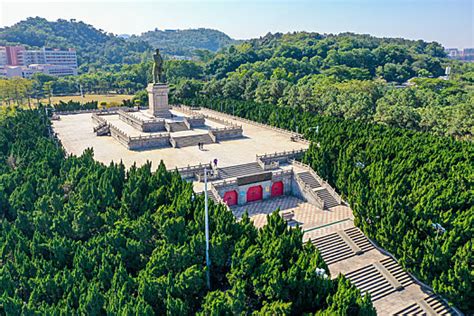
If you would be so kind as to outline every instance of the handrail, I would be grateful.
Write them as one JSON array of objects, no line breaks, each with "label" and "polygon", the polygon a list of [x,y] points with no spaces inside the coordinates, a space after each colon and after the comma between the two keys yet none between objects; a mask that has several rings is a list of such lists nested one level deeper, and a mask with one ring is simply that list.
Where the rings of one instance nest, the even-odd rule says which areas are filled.
[{"label": "handrail", "polygon": [[230,179],[225,179],[213,182],[213,185],[218,187],[219,186],[223,186],[227,185],[236,184],[238,183],[236,178],[232,178]]},{"label": "handrail", "polygon": [[154,134],[147,135],[145,136],[141,135],[137,136],[129,137],[130,140],[137,140],[154,139],[165,138],[170,136],[170,134],[168,133],[156,133]]},{"label": "handrail", "polygon": [[282,176],[288,174],[290,175],[293,174],[293,170],[289,169],[291,170],[279,170],[272,173],[272,176]]},{"label": "handrail", "polygon": [[283,157],[289,155],[296,155],[305,153],[308,150],[306,149],[301,149],[295,150],[295,149],[291,151],[286,151],[271,153],[266,153],[259,155],[257,153],[256,158],[258,159],[262,159],[279,157]]},{"label": "handrail", "polygon": [[[187,165],[189,166],[185,167],[176,168],[178,172],[183,171],[188,172],[203,169],[207,167],[207,168],[211,168],[211,164],[209,163],[204,164],[200,163],[199,165],[191,165],[193,166]],[[174,170],[176,169],[172,169],[170,170]]]},{"label": "handrail", "polygon": [[259,126],[274,130],[282,133],[294,136],[296,136],[301,139],[305,139],[303,134],[294,132],[288,131],[284,129],[276,127],[270,125],[257,122],[244,118],[243,118],[225,113],[216,111],[208,108],[206,108],[206,111],[219,114],[219,115],[224,116],[230,117],[232,119],[240,121],[243,121],[250,124]]},{"label": "handrail", "polygon": [[213,132],[230,131],[237,131],[242,130],[242,126],[239,126],[235,125],[233,126],[227,126],[220,128],[218,127],[214,128],[210,128],[210,131]]},{"label": "handrail", "polygon": [[144,124],[155,123],[162,122],[166,121],[163,119],[151,119],[145,120],[130,113],[135,111],[128,111],[126,112],[121,109],[117,111],[118,114],[127,118],[142,126]]}]

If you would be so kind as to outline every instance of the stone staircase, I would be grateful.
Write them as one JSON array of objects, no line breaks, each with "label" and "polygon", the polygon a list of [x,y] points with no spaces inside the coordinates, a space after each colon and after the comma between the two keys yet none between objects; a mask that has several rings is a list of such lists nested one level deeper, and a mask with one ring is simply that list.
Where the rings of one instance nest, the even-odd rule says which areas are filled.
[{"label": "stone staircase", "polygon": [[177,132],[182,131],[189,130],[188,126],[184,123],[186,122],[166,122],[165,125],[165,129],[169,132]]},{"label": "stone staircase", "polygon": [[328,191],[326,188],[322,188],[322,187],[315,190],[316,194],[324,201],[324,207],[327,209],[337,206],[339,204]]},{"label": "stone staircase", "polygon": [[95,132],[97,136],[111,135],[110,134],[110,126],[105,122],[101,122],[101,123],[94,127],[93,131]]},{"label": "stone staircase", "polygon": [[213,143],[213,142],[209,135],[207,134],[203,134],[199,135],[195,135],[181,136],[175,137],[171,136],[170,138],[170,142],[173,147],[178,148],[193,146],[197,146],[199,142],[200,143],[208,144]]},{"label": "stone staircase", "polygon": [[304,172],[298,173],[299,177],[313,189],[322,187],[321,186],[320,183],[316,180],[310,172],[306,171]]},{"label": "stone staircase", "polygon": [[450,307],[435,294],[431,294],[425,298],[415,303],[410,305],[403,309],[393,314],[394,315],[455,315],[451,307]]},{"label": "stone staircase", "polygon": [[389,257],[378,262],[376,262],[346,274],[346,277],[363,293],[370,293],[372,301],[375,301],[396,291],[401,291],[414,282],[410,275],[404,271],[402,267],[393,258]]},{"label": "stone staircase", "polygon": [[220,168],[218,170],[219,175],[221,179],[233,178],[243,176],[259,173],[263,172],[264,171],[261,167],[257,162],[253,162],[251,163],[250,163],[238,165],[228,167]]},{"label": "stone staircase", "polygon": [[339,204],[329,192],[325,187],[321,186],[321,184],[309,171],[305,171],[297,174],[302,181],[311,187],[311,188],[318,196],[318,197],[324,201],[324,208],[327,209],[339,205]]},{"label": "stone staircase", "polygon": [[338,233],[333,233],[322,237],[318,238],[312,241],[312,242],[318,249],[327,265],[328,265],[347,259],[356,255]]},{"label": "stone staircase", "polygon": [[356,227],[354,227],[344,230],[344,231],[350,238],[360,249],[363,252],[367,252],[375,248],[373,245],[360,229]]},{"label": "stone staircase", "polygon": [[348,229],[330,234],[313,240],[313,244],[317,247],[326,263],[329,265],[366,252],[374,249],[374,247],[361,231],[356,227]]},{"label": "stone staircase", "polygon": [[396,291],[396,290],[384,276],[379,269],[378,269],[372,264],[361,268],[346,274],[345,277],[349,279],[363,294],[370,293],[372,302],[384,297]]},{"label": "stone staircase", "polygon": [[404,271],[401,265],[396,262],[393,258],[389,257],[387,258],[380,261],[380,262],[384,267],[387,271],[389,271],[392,276],[404,287],[406,287],[415,282],[412,278],[408,273]]}]

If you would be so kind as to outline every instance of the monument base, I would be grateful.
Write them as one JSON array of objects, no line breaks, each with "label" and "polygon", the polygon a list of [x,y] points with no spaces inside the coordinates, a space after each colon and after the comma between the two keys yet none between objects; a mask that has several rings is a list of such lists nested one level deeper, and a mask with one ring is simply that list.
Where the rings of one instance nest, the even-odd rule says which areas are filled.
[{"label": "monument base", "polygon": [[163,118],[171,118],[172,116],[168,102],[168,96],[169,88],[167,84],[161,83],[150,83],[147,87],[148,96],[149,100],[149,107],[148,112],[153,116]]}]

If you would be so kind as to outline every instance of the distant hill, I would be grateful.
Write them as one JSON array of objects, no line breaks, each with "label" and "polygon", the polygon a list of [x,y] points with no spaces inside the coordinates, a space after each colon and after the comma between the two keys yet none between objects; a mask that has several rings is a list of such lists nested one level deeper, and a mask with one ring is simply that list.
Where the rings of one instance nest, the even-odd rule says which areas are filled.
[{"label": "distant hill", "polygon": [[49,21],[43,18],[37,17],[33,18],[29,18],[10,27],[0,28],[0,45],[17,44],[21,44],[28,47],[37,48],[45,46],[55,48],[76,48],[80,65],[87,65],[102,66],[108,64],[120,64],[125,63],[130,64],[140,62],[144,53],[151,51],[151,46],[146,42],[139,40],[133,41],[127,41],[124,39],[96,28],[91,25],[73,19],[69,20],[58,19],[57,21]]},{"label": "distant hill", "polygon": [[143,33],[139,36],[132,36],[129,40],[133,42],[139,40],[147,41],[154,48],[158,48],[162,50],[164,54],[179,56],[193,56],[193,51],[203,49],[215,52],[223,47],[238,43],[238,41],[231,38],[224,33],[217,30],[202,28],[197,29],[177,30],[159,30],[157,29]]}]

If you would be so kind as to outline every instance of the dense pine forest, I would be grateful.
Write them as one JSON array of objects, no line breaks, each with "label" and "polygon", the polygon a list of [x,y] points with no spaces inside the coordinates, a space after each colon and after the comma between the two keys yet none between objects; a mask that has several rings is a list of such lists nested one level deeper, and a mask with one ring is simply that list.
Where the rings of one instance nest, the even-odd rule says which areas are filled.
[{"label": "dense pine forest", "polygon": [[[150,169],[150,164],[125,170],[122,164],[104,165],[95,161],[90,150],[79,157],[66,157],[60,145],[49,136],[50,122],[42,109],[1,114],[0,126],[0,315],[33,314],[70,314],[184,315],[283,314],[298,315],[311,312],[321,315],[347,314],[354,315],[376,315],[369,297],[362,298],[359,291],[342,277],[332,280],[327,277],[328,268],[312,244],[302,244],[302,230],[289,228],[276,212],[268,217],[269,224],[257,231],[246,215],[239,223],[223,205],[210,204],[211,258],[211,290],[206,285],[204,226],[204,198],[193,193],[191,184],[182,180],[177,172],[168,172],[162,163],[154,174]],[[327,273],[317,273],[317,267]]]},{"label": "dense pine forest", "polygon": [[[474,186],[474,144],[469,141],[458,141],[452,138],[436,136],[430,134],[331,117],[319,116],[295,108],[226,99],[195,98],[180,101],[190,105],[207,107],[290,130],[304,132],[312,142],[304,160],[343,195],[354,211],[356,225],[383,247],[393,253],[401,264],[423,281],[431,285],[437,293],[441,294],[463,310],[472,312],[474,299],[472,267],[473,260]],[[446,230],[441,232],[438,225]]]}]

